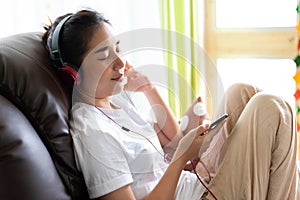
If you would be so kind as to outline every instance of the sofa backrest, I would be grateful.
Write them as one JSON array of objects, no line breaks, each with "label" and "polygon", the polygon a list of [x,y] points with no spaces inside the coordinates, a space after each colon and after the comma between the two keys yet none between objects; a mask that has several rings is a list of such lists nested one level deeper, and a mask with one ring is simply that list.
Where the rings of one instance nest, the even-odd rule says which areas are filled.
[{"label": "sofa backrest", "polygon": [[81,173],[77,170],[73,151],[72,140],[69,132],[68,119],[68,115],[71,103],[69,95],[71,93],[57,77],[56,71],[53,68],[47,52],[41,41],[42,33],[24,33],[0,39],[0,199],[44,199],[54,200],[71,199],[88,199],[86,187]]}]

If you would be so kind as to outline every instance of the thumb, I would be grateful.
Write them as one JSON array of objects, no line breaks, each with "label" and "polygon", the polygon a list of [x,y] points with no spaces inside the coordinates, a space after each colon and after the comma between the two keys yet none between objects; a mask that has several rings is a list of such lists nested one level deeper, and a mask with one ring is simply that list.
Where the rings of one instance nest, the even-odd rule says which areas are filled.
[{"label": "thumb", "polygon": [[[206,134],[209,127],[209,124],[204,124],[206,125],[201,125],[196,128],[190,130],[180,141],[176,150],[174,154],[173,160],[177,159],[186,151],[187,151],[192,144],[196,138],[200,137],[204,137],[205,133]],[[200,146],[199,147],[200,149]]]},{"label": "thumb", "polygon": [[133,69],[133,67],[126,59],[125,62],[125,73],[124,71],[125,75],[132,69]]}]

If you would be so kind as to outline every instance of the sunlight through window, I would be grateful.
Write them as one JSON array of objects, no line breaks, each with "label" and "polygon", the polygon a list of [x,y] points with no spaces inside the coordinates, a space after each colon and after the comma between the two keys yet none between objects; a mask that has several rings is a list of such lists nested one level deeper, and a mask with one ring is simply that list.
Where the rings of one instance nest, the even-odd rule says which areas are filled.
[{"label": "sunlight through window", "polygon": [[218,67],[217,68],[223,84],[224,88],[229,88],[227,87],[236,82],[240,82],[253,84],[266,91],[283,97],[286,100],[293,106],[295,103],[294,97],[293,95],[295,91],[295,83],[292,77],[294,76],[296,68],[293,60],[287,59],[218,59],[217,63]]},{"label": "sunlight through window", "polygon": [[270,0],[216,0],[216,24],[218,28],[254,28],[277,27],[294,27],[297,21],[297,17],[295,14],[295,9],[297,6],[297,0],[276,0],[278,1]]}]

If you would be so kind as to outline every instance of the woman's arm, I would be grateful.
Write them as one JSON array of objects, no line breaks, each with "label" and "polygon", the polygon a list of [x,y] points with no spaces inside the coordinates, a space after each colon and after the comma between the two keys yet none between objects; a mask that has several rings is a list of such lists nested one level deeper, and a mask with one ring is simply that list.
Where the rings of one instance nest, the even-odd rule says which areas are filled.
[{"label": "woman's arm", "polygon": [[[204,139],[204,136],[207,132],[208,127],[207,123],[206,125],[202,125],[191,131],[180,141],[179,146],[170,164],[165,173],[161,179],[155,187],[144,199],[147,200],[166,200],[173,199],[176,189],[180,175],[185,166],[187,161],[198,156],[200,149]],[[100,198],[102,200],[126,199],[130,200],[134,200],[135,198],[131,189],[130,185],[127,185],[106,195]]]},{"label": "woman's arm", "polygon": [[170,142],[172,141],[176,143],[182,138],[182,135],[180,131],[178,122],[173,113],[170,109],[166,104],[160,95],[155,87],[151,87],[153,88],[144,91],[144,93],[152,107],[152,111],[153,111],[157,120],[157,124],[155,124],[156,128],[155,128],[159,138],[162,144],[162,146],[166,146]]},{"label": "woman's arm", "polygon": [[174,199],[174,197],[176,189],[180,175],[186,164],[187,160],[182,157],[181,158],[176,160],[172,162],[171,163],[162,178],[153,190],[146,196],[145,200],[161,200]]},{"label": "woman's arm", "polygon": [[[185,163],[183,159],[178,159],[178,160],[170,164],[168,168],[160,181],[154,189],[145,198],[145,200],[150,200],[169,199],[173,199],[172,197],[174,196],[177,184],[182,170],[185,165],[186,161]],[[99,198],[99,200],[117,200],[122,199],[131,200],[135,200],[135,198],[130,185],[127,185]]]},{"label": "woman's arm", "polygon": [[128,83],[125,88],[128,90],[133,91],[143,92],[148,100],[151,106],[157,120],[157,125],[155,129],[158,134],[158,136],[163,147],[168,144],[168,143],[176,138],[177,143],[182,136],[180,131],[178,122],[170,108],[166,104],[155,87],[152,85],[146,76],[133,69],[133,67],[127,63],[126,66],[127,72]]}]

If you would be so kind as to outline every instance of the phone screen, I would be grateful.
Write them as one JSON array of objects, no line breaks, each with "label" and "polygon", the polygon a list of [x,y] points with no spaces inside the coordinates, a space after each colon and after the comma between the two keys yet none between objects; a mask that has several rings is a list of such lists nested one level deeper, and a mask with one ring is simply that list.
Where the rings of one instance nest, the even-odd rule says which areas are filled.
[{"label": "phone screen", "polygon": [[219,124],[229,116],[226,112],[225,114],[213,122],[211,124],[208,130],[209,131],[217,127],[218,125]]}]

